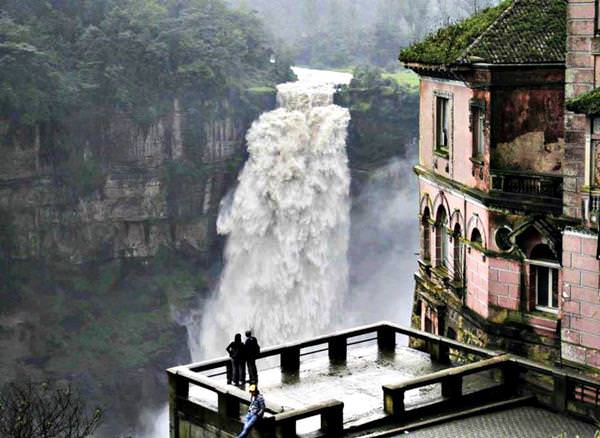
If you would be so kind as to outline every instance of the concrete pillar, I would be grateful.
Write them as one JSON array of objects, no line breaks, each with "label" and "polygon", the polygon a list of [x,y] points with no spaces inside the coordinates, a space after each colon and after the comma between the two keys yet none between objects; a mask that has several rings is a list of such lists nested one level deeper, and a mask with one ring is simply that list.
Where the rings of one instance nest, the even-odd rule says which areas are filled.
[{"label": "concrete pillar", "polygon": [[459,376],[450,376],[444,379],[441,384],[442,388],[442,396],[448,398],[458,398],[462,396],[462,376],[458,375]]},{"label": "concrete pillar", "polygon": [[519,387],[519,381],[520,377],[519,373],[519,369],[515,364],[508,362],[501,368],[503,384],[504,389],[507,395],[515,395]]},{"label": "concrete pillar", "polygon": [[396,338],[396,334],[395,330],[391,327],[387,326],[382,326],[377,329],[377,335],[378,347],[380,352],[392,353],[395,352]]},{"label": "concrete pillar", "polygon": [[294,374],[299,372],[300,362],[300,347],[289,347],[282,351],[280,358],[280,365],[282,373],[290,373]]},{"label": "concrete pillar", "polygon": [[296,421],[288,421],[284,422],[276,426],[276,435],[275,433],[276,438],[287,438],[296,436]]},{"label": "concrete pillar", "polygon": [[230,394],[218,393],[218,413],[221,418],[234,418],[239,419],[240,415],[240,400]]},{"label": "concrete pillar", "polygon": [[177,414],[178,407],[177,404],[177,399],[187,399],[189,395],[189,383],[175,373],[171,372],[167,372],[168,376],[168,382],[169,390],[168,394],[169,398],[169,434],[170,438],[179,438],[179,418]]},{"label": "concrete pillar", "polygon": [[322,413],[321,418],[321,429],[326,435],[330,437],[337,437],[342,436],[343,432],[343,402],[338,405],[334,406]]},{"label": "concrete pillar", "polygon": [[384,397],[384,408],[385,412],[389,415],[398,416],[402,415],[405,411],[404,399],[405,391],[396,389],[397,390],[393,390],[387,389],[384,385],[383,389]]},{"label": "concrete pillar", "polygon": [[346,362],[347,356],[347,338],[344,336],[335,336],[328,341],[328,351],[330,362],[335,363],[342,363]]},{"label": "concrete pillar", "polygon": [[447,345],[440,341],[428,341],[428,349],[432,360],[441,364],[446,364],[450,363],[449,350]]},{"label": "concrete pillar", "polygon": [[555,374],[553,377],[554,384],[553,393],[553,406],[556,410],[560,412],[564,412],[567,410],[568,388],[568,379],[566,374]]}]

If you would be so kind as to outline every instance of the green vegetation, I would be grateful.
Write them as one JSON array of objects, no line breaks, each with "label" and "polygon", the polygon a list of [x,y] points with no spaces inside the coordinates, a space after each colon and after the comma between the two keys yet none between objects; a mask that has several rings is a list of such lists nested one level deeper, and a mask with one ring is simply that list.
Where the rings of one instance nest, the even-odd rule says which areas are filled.
[{"label": "green vegetation", "polygon": [[[40,155],[42,164],[52,169],[57,182],[76,198],[92,193],[102,185],[111,158],[125,156],[130,137],[127,131],[144,130],[172,112],[174,99],[179,99],[184,114],[191,116],[185,126],[184,140],[188,149],[201,148],[205,140],[203,124],[217,114],[221,117],[240,115],[251,120],[264,106],[268,92],[277,84],[292,77],[287,56],[277,54],[277,62],[271,62],[277,47],[269,41],[258,18],[253,14],[229,10],[221,0],[113,0],[75,1],[5,0],[0,11],[0,62],[3,78],[0,88],[0,126],[4,134],[2,143],[9,148],[26,137],[25,146],[32,145],[39,131],[42,148]],[[236,102],[228,107],[223,101]]]},{"label": "green vegetation", "polygon": [[600,114],[600,89],[596,87],[596,89],[573,98],[567,100],[566,105],[567,109],[572,112],[586,114],[590,116],[596,116]]},{"label": "green vegetation", "polygon": [[415,85],[415,79],[412,73],[401,71],[394,74],[385,73],[382,69],[368,67],[359,67],[354,70],[354,77],[349,86],[342,87],[336,97],[336,103],[348,107],[352,116],[349,128],[348,149],[351,167],[355,169],[374,169],[395,156],[404,156],[407,152],[410,144],[417,135],[418,121],[418,89]]},{"label": "green vegetation", "polygon": [[290,76],[286,62],[269,63],[272,51],[258,19],[254,15],[231,11],[219,0],[97,0],[93,2],[53,2],[34,0],[8,1],[4,3],[0,23],[0,51],[4,78],[0,92],[0,117],[28,124],[61,120],[65,115],[80,111],[93,111],[96,117],[104,111],[122,111],[141,124],[150,123],[170,109],[173,96],[189,93],[207,98],[222,96],[234,89],[242,90],[258,84],[271,85]]},{"label": "green vegetation", "polygon": [[[0,332],[0,348],[13,354],[0,363],[4,375],[3,382],[13,379],[18,366],[18,372],[47,379],[73,381],[83,390],[86,398],[104,407],[107,414],[104,427],[115,428],[113,436],[136,424],[140,409],[160,404],[165,395],[162,381],[163,369],[189,360],[185,329],[174,322],[175,316],[197,306],[198,297],[207,295],[209,273],[193,258],[163,247],[153,259],[146,261],[117,261],[76,266],[32,261],[12,261],[9,266],[12,287],[10,293],[2,294],[2,312],[4,316],[22,314],[21,321],[17,326],[5,325]],[[149,397],[140,404],[140,394]],[[19,338],[25,330],[27,338]]]},{"label": "green vegetation", "polygon": [[423,41],[412,45],[404,50],[400,53],[400,60],[403,62],[415,62],[427,64],[438,64],[445,65],[454,63],[466,48],[474,42],[476,38],[496,20],[511,4],[513,0],[504,0],[500,5],[486,9],[460,22],[442,28],[428,37]]},{"label": "green vegetation", "polygon": [[564,59],[566,36],[566,2],[562,0],[524,0],[517,2],[510,0],[504,0],[498,6],[486,9],[460,22],[444,27],[424,40],[403,50],[400,55],[400,60],[409,63],[420,63],[432,65],[447,65],[476,62],[505,63],[523,63],[560,62]]}]

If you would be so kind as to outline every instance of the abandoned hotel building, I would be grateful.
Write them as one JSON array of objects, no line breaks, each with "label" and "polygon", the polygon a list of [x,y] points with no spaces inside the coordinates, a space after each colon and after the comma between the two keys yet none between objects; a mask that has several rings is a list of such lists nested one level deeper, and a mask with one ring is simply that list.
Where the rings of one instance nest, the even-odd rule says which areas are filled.
[{"label": "abandoned hotel building", "polygon": [[426,331],[487,347],[500,349],[551,364],[566,366],[593,373],[600,371],[600,266],[598,260],[598,227],[600,208],[600,88],[600,45],[598,0],[514,0],[474,16],[464,22],[446,28],[403,51],[399,59],[421,76],[419,161],[415,168],[419,180],[421,239],[412,323]]},{"label": "abandoned hotel building", "polygon": [[[419,157],[414,169],[418,179],[420,242],[411,329],[385,322],[262,350],[258,359],[267,359],[260,385],[267,390],[267,413],[252,436],[277,437],[296,436],[298,424],[308,417],[320,416],[320,436],[393,436],[431,421],[440,423],[440,415],[477,415],[487,409],[510,409],[532,403],[550,411],[574,413],[589,420],[600,416],[600,270],[599,251],[600,189],[600,0],[505,0],[458,23],[450,25],[401,51],[400,62],[420,75],[420,114]],[[225,384],[226,357],[169,369],[170,437],[232,436],[240,431],[242,407],[250,402],[246,392]],[[473,391],[465,377],[492,370],[499,385]],[[337,398],[321,402],[309,376],[313,372],[330,381],[327,393]],[[377,355],[352,355],[358,345],[376,340]],[[436,400],[420,404],[418,398],[434,385],[442,386]],[[313,355],[327,351],[330,368],[319,369]],[[294,400],[316,394],[318,403],[294,405]],[[396,334],[408,336],[410,348],[397,346]],[[530,421],[531,428],[549,424],[549,416]],[[526,435],[521,428],[516,436],[549,436],[549,431]],[[209,393],[209,398],[192,395],[192,388]],[[426,363],[419,360],[417,349],[428,352]],[[281,367],[272,370],[277,358]]]}]

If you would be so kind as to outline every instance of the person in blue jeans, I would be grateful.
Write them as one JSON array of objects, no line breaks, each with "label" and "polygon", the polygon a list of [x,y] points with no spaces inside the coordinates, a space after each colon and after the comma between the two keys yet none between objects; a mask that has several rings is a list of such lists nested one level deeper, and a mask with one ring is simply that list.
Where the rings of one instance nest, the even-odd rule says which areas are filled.
[{"label": "person in blue jeans", "polygon": [[247,414],[245,420],[244,427],[242,431],[238,436],[238,438],[242,438],[247,437],[250,431],[259,420],[263,417],[265,409],[265,403],[264,398],[260,392],[255,384],[250,384],[249,391],[251,395],[251,399]]}]

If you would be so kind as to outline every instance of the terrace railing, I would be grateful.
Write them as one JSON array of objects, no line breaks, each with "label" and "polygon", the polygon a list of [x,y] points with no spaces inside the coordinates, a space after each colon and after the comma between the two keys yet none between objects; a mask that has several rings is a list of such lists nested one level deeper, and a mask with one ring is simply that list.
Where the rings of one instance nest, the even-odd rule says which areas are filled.
[{"label": "terrace railing", "polygon": [[[436,409],[455,408],[467,400],[481,400],[482,391],[495,396],[530,398],[534,397],[541,403],[553,409],[588,417],[599,414],[600,383],[562,370],[542,365],[513,355],[461,343],[448,338],[386,322],[382,322],[311,339],[269,348],[260,353],[259,360],[279,356],[281,371],[286,374],[298,373],[302,356],[327,351],[331,363],[346,362],[348,346],[376,340],[381,353],[394,353],[398,334],[423,340],[433,360],[449,364],[451,350],[467,356],[481,358],[476,362],[440,371],[382,387],[384,410],[392,420],[413,418],[413,414],[424,414]],[[219,383],[214,377],[224,374],[230,362],[227,357],[168,369],[171,438],[194,436],[190,428],[200,427],[204,430],[221,431],[235,435],[241,428],[241,406],[250,404],[248,393],[237,388]],[[282,437],[295,436],[297,422],[307,417],[320,416],[321,422],[320,436],[343,436],[343,401],[329,400],[297,409],[291,409],[268,402],[265,417],[257,426],[256,437]],[[406,410],[403,397],[408,390],[439,383],[442,388],[442,399],[415,410]],[[468,375],[496,370],[502,375],[501,383],[475,393],[463,394],[463,379]],[[198,386],[216,395],[217,407],[209,406],[190,397],[190,386]],[[550,383],[540,385],[540,381]]]}]

